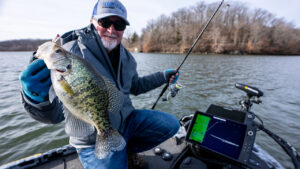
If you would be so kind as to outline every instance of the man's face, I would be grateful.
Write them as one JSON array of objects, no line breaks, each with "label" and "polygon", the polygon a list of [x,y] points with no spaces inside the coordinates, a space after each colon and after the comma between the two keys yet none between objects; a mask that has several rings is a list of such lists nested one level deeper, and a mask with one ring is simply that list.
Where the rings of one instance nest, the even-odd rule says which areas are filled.
[{"label": "man's face", "polygon": [[[99,25],[98,21],[91,19],[91,21],[95,27],[98,33],[98,34],[101,38],[102,42],[104,46],[108,51],[109,52],[115,48],[116,46],[120,44],[123,36],[124,30],[120,31],[116,30],[114,24],[110,25],[108,28],[102,27],[104,26]],[[110,20],[108,21],[115,22],[121,21],[123,20],[116,16],[111,16],[107,18],[104,19]]]}]

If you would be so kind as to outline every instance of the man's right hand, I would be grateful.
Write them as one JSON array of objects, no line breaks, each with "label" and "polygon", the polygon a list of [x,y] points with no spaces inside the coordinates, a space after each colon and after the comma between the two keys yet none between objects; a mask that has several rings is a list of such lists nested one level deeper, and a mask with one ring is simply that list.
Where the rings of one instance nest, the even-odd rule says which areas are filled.
[{"label": "man's right hand", "polygon": [[19,78],[20,78],[21,83],[23,91],[27,97],[28,97],[32,100],[38,103],[44,102],[44,101],[48,100],[48,94],[50,87],[52,84],[50,76],[50,71],[46,66],[45,62],[43,60],[37,59],[32,62],[21,74]]}]

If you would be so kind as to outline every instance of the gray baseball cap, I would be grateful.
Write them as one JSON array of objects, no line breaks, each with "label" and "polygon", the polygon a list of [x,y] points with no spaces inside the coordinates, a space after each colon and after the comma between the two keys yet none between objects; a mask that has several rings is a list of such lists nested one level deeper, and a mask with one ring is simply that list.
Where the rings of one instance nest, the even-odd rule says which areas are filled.
[{"label": "gray baseball cap", "polygon": [[127,19],[127,11],[124,5],[118,0],[99,0],[95,5],[93,11],[92,18],[99,19],[100,19],[111,16],[117,16],[124,20],[128,26],[129,24],[129,23]]}]

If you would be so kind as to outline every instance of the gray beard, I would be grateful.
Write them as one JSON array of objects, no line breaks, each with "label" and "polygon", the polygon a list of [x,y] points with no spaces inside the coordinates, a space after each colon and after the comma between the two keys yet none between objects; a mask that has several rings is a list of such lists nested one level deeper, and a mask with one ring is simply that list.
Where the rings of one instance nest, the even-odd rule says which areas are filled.
[{"label": "gray beard", "polygon": [[109,52],[113,50],[118,44],[117,45],[117,40],[106,40],[103,38],[101,38],[101,40],[104,46]]}]

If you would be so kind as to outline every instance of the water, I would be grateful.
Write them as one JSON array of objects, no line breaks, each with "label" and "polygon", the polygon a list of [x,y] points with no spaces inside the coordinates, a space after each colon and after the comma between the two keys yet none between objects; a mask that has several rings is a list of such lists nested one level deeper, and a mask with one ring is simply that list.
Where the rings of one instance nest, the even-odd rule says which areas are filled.
[{"label": "water", "polygon": [[[238,101],[243,97],[244,93],[234,87],[235,82],[243,83],[255,86],[265,92],[262,98],[263,103],[259,105],[254,105],[252,110],[263,119],[266,127],[282,137],[286,139],[300,151],[300,74],[300,57],[280,56],[215,56],[211,55],[207,56],[190,55],[182,68],[179,82],[185,86],[176,97],[167,102],[158,102],[156,109],[174,114],[179,117],[193,113],[196,110],[205,111],[211,103],[229,107],[239,108]],[[34,121],[22,108],[20,94],[20,84],[18,80],[19,73],[24,70],[28,63],[31,52],[0,52],[0,136],[0,165],[12,161],[34,154],[39,153],[68,144],[68,137],[65,133],[64,128],[64,123],[56,124],[44,124]],[[138,72],[142,75],[146,75],[152,72],[164,70],[170,68],[176,68],[183,59],[184,55],[160,54],[134,54],[138,65]],[[292,168],[289,158],[274,141],[261,132],[259,132],[256,138],[257,143],[276,158],[285,168]],[[137,97],[132,96],[133,102],[136,108],[151,108],[151,107],[161,91],[162,87]]]}]

